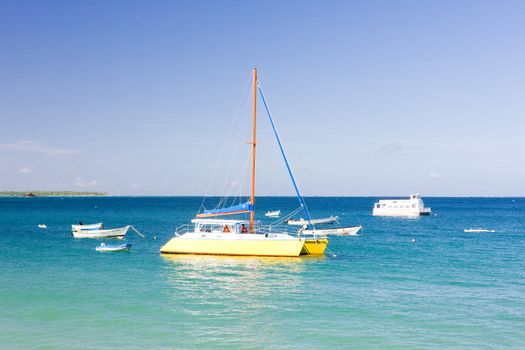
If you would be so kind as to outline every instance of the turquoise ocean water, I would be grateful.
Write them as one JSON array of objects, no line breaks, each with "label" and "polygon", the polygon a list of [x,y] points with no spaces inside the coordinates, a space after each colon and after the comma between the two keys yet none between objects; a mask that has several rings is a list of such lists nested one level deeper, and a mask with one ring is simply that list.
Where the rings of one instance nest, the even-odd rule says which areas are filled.
[{"label": "turquoise ocean water", "polygon": [[[169,349],[525,349],[525,198],[426,198],[425,203],[433,209],[434,215],[417,219],[374,218],[370,215],[375,198],[306,198],[312,214],[319,217],[338,214],[342,225],[365,225],[359,237],[332,237],[329,247],[337,257],[284,259],[187,256],[163,257],[158,250],[171,236],[175,228],[193,218],[202,198],[182,197],[87,197],[78,198],[0,198],[0,349],[96,349],[100,348]],[[130,253],[99,253],[94,250],[101,241],[72,239],[69,226],[80,220],[85,223],[103,221],[106,227],[119,227],[130,223],[148,236],[145,240],[130,231],[126,240],[134,245]],[[298,207],[295,198],[263,197],[258,199],[258,214],[275,209],[290,211]],[[464,233],[463,228],[494,228],[497,233]],[[49,225],[46,231],[36,228],[41,222]]]}]

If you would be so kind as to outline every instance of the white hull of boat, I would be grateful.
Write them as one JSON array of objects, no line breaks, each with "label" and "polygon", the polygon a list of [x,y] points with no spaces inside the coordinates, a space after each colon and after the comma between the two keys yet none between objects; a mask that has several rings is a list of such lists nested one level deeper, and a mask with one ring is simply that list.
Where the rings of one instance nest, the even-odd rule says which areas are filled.
[{"label": "white hull of boat", "polygon": [[126,226],[121,228],[101,230],[83,230],[73,231],[72,234],[75,238],[123,238],[126,234],[130,227],[131,226]]},{"label": "white hull of boat", "polygon": [[288,220],[287,224],[290,225],[300,226],[307,225],[310,223],[313,225],[324,224],[331,224],[337,221],[338,217],[339,216],[331,216],[327,218],[315,219],[311,219],[309,223],[308,220],[303,219],[295,220]]},{"label": "white hull of boat", "polygon": [[96,224],[80,225],[72,225],[72,231],[89,230],[99,230],[102,228],[102,224],[104,223],[94,223]]},{"label": "white hull of boat", "polygon": [[308,235],[331,236],[357,236],[358,232],[362,229],[362,226],[357,226],[353,227],[338,228],[328,229],[323,229],[307,230],[303,230],[301,233],[304,235]]},{"label": "white hull of boat", "polygon": [[419,194],[413,194],[407,199],[398,199],[380,200],[374,204],[373,211],[373,216],[402,217],[412,217],[427,216],[431,214],[431,208],[425,207],[424,203]]},{"label": "white hull of boat", "polygon": [[492,233],[496,232],[495,230],[485,229],[464,229],[464,232],[467,233]]},{"label": "white hull of boat", "polygon": [[130,250],[132,246],[131,244],[111,245],[105,245],[103,242],[100,246],[96,247],[96,251],[105,252],[119,252],[128,251]]},{"label": "white hull of boat", "polygon": [[280,210],[276,210],[278,211],[269,211],[265,213],[265,216],[268,217],[276,218],[280,216]]}]

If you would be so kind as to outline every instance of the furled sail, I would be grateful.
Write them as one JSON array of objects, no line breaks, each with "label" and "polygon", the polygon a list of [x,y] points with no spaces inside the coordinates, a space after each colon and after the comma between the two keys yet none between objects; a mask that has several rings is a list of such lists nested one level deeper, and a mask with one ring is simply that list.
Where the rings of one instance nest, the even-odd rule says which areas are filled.
[{"label": "furled sail", "polygon": [[244,213],[248,213],[254,210],[250,202],[247,202],[224,208],[205,210],[203,212],[196,215],[197,218],[202,218],[207,217],[227,215],[231,215]]}]

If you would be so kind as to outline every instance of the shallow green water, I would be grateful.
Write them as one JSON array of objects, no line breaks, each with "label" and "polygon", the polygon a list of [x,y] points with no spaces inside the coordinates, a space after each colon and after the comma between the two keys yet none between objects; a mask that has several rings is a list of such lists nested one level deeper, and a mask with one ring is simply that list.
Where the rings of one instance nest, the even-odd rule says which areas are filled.
[{"label": "shallow green water", "polygon": [[[317,217],[338,214],[342,225],[364,224],[365,228],[359,237],[332,238],[329,246],[338,257],[286,259],[187,256],[163,257],[157,251],[171,236],[175,227],[187,222],[199,207],[201,198],[129,197],[0,199],[0,349],[31,348],[54,349],[58,348],[291,349],[524,349],[525,343],[525,198],[426,198],[436,215],[413,220],[371,217],[373,198],[307,198],[311,210]],[[126,240],[134,245],[130,253],[98,253],[94,248],[100,241],[72,239],[69,226],[80,220],[87,222],[103,221],[107,228],[132,224],[149,237],[145,240],[130,232]],[[297,206],[294,198],[267,198],[258,199],[258,210],[262,213],[269,209],[293,210]],[[464,233],[463,228],[482,227],[496,229],[496,233]],[[37,229],[39,223],[48,224],[48,230]]]}]

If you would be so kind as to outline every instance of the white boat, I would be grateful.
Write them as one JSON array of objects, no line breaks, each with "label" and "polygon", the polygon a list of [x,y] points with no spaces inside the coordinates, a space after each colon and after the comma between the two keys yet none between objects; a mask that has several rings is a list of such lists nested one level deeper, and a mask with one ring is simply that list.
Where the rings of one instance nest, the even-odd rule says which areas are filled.
[{"label": "white boat", "polygon": [[381,216],[404,217],[415,217],[425,215],[430,215],[431,211],[431,208],[425,208],[423,201],[419,194],[412,194],[409,199],[397,199],[381,200],[375,203],[373,209],[373,216]]},{"label": "white boat", "polygon": [[128,251],[130,250],[132,246],[131,244],[111,245],[106,245],[105,243],[101,243],[100,246],[95,247],[96,251],[105,252],[117,252]]},{"label": "white boat", "polygon": [[331,216],[327,218],[313,219],[309,221],[305,219],[301,218],[298,220],[291,219],[287,221],[287,224],[290,225],[301,226],[310,224],[314,225],[323,224],[332,224],[338,220],[338,216]]},{"label": "white boat", "polygon": [[496,232],[495,230],[485,229],[480,229],[482,228],[476,229],[474,229],[470,228],[472,229],[464,229],[464,232],[467,233],[492,233]]},{"label": "white boat", "polygon": [[277,211],[269,211],[265,213],[266,218],[267,217],[278,218],[280,216],[280,212],[282,211],[279,210],[275,210]]},{"label": "white boat", "polygon": [[43,224],[39,224],[38,227],[42,229],[46,229],[47,227],[47,225]]},{"label": "white boat", "polygon": [[301,234],[306,235],[329,236],[357,236],[358,232],[362,229],[362,226],[355,226],[353,227],[336,228],[326,229],[301,230]]},{"label": "white boat", "polygon": [[72,232],[72,235],[76,238],[123,238],[126,234],[130,227],[129,225],[124,227],[114,229],[94,230],[93,229],[89,230],[77,230]]},{"label": "white boat", "polygon": [[89,230],[100,230],[102,227],[103,223],[101,222],[102,223],[88,224],[87,225],[83,224],[71,225],[72,227],[72,231]]}]

